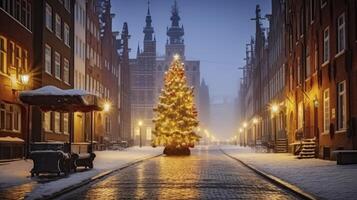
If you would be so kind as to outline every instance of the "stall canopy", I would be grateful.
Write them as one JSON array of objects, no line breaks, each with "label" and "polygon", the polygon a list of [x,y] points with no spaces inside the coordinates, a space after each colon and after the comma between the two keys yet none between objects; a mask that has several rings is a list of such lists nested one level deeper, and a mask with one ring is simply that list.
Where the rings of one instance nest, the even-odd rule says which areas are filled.
[{"label": "stall canopy", "polygon": [[20,93],[19,97],[22,102],[31,105],[37,106],[43,111],[74,112],[84,112],[99,111],[103,110],[103,103],[99,97],[82,90],[68,89],[70,90],[63,90],[54,86],[46,86],[35,90],[25,91]]}]

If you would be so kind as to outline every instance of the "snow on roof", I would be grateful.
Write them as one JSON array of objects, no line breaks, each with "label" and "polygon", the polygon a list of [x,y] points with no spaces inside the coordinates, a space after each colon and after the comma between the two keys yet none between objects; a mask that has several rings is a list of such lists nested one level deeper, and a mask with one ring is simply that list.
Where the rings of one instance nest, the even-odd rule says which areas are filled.
[{"label": "snow on roof", "polygon": [[78,95],[80,96],[89,94],[88,92],[81,90],[74,89],[64,90],[61,89],[51,85],[47,86],[45,86],[38,89],[27,91],[21,92],[21,95],[29,96],[44,95],[65,95],[74,96]]},{"label": "snow on roof", "polygon": [[24,142],[24,140],[20,138],[16,137],[13,137],[8,136],[4,137],[0,137],[0,142]]}]

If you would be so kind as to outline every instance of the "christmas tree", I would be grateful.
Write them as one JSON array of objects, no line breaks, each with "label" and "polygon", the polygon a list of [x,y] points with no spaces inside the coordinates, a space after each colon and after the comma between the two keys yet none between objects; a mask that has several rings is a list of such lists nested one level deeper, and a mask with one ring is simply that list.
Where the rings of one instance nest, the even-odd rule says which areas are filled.
[{"label": "christmas tree", "polygon": [[164,153],[167,155],[190,155],[190,148],[194,147],[195,142],[198,142],[199,136],[193,131],[198,127],[197,112],[194,102],[193,88],[188,86],[187,84],[184,67],[178,55],[176,55],[169,69],[165,74],[164,81],[164,86],[161,92],[158,105],[154,110],[156,114],[154,119],[155,127],[153,132],[154,136],[152,143],[154,147],[161,145],[165,147]]}]

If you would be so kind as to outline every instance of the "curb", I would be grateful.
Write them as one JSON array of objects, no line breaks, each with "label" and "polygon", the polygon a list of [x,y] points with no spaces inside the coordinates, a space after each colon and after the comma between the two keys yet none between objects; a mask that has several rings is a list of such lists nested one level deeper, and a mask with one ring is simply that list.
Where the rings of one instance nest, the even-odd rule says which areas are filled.
[{"label": "curb", "polygon": [[159,154],[159,155],[144,157],[146,158],[136,160],[128,163],[116,169],[105,171],[96,175],[92,177],[75,184],[69,186],[57,192],[51,193],[53,194],[46,196],[41,197],[43,198],[37,198],[43,200],[48,200],[53,199],[59,197],[64,194],[75,190],[81,187],[91,183],[98,180],[103,179],[112,174],[119,171],[150,159],[162,156],[164,154]]},{"label": "curb", "polygon": [[270,174],[264,172],[258,169],[251,165],[246,163],[239,159],[230,155],[224,151],[225,150],[220,149],[221,152],[228,157],[239,162],[256,173],[267,179],[269,181],[276,185],[281,187],[291,192],[301,198],[311,200],[316,200],[320,198],[315,197],[315,196],[304,191],[302,189],[295,185],[287,182],[277,177]]}]

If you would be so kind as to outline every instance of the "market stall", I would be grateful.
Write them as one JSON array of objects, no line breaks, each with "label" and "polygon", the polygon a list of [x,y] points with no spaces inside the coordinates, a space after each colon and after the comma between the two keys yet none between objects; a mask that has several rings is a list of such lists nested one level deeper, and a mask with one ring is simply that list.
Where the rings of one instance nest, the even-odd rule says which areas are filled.
[{"label": "market stall", "polygon": [[93,152],[93,129],[94,111],[99,111],[103,110],[103,103],[99,97],[82,90],[73,90],[75,89],[63,90],[53,86],[47,86],[34,90],[21,92],[19,97],[22,102],[31,106],[37,106],[43,112],[53,111],[65,113],[84,112],[84,113],[91,112],[91,125],[90,142],[73,143],[74,139],[74,132],[70,131],[68,141],[44,142],[30,142],[30,157],[34,162],[34,166],[31,171],[31,175],[42,173],[56,173],[59,175],[63,173],[67,174],[72,168],[75,172],[77,167],[82,166],[90,168],[93,168],[93,162],[95,155]]}]

